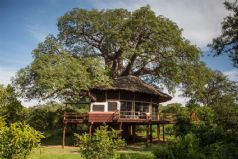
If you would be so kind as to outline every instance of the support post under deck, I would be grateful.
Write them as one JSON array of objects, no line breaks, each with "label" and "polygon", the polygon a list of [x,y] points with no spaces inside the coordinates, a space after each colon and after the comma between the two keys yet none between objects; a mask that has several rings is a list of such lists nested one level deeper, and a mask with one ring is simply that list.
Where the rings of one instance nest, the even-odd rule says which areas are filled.
[{"label": "support post under deck", "polygon": [[157,124],[157,136],[159,142],[160,140],[160,124]]},{"label": "support post under deck", "polygon": [[89,128],[89,135],[91,138],[92,134],[92,129],[93,123],[89,123],[88,130]]},{"label": "support post under deck", "polygon": [[149,141],[149,125],[146,125],[146,136],[147,142],[146,143],[150,142]]},{"label": "support post under deck", "polygon": [[152,125],[151,123],[149,127],[150,129],[150,134],[149,135],[150,143],[154,142],[153,141],[152,129]]},{"label": "support post under deck", "polygon": [[67,127],[67,123],[64,123],[63,127],[63,131],[62,144],[62,148],[64,148],[65,144],[65,136]]},{"label": "support post under deck", "polygon": [[162,124],[163,132],[163,142],[165,142],[165,131],[164,124]]},{"label": "support post under deck", "polygon": [[136,132],[135,134],[136,129],[136,125],[134,123],[132,126],[132,134],[133,142],[135,142],[135,140]]}]

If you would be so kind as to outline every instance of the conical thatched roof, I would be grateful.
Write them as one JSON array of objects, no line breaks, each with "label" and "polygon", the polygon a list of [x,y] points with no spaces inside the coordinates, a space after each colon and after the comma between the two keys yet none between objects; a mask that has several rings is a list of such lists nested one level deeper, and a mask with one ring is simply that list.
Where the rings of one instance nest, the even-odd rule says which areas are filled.
[{"label": "conical thatched roof", "polygon": [[159,89],[152,86],[146,83],[142,80],[137,77],[133,76],[124,76],[116,78],[113,82],[112,87],[106,88],[97,88],[95,89],[102,90],[123,90],[138,93],[144,93],[146,94],[158,96],[160,102],[164,102],[168,101],[172,99],[172,97],[167,94],[164,93],[159,90]]}]

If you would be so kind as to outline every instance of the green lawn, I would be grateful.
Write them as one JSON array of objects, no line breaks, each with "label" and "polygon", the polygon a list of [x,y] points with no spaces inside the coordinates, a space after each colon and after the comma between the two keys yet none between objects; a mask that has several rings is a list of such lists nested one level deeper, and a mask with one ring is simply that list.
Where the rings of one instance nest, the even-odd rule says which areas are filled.
[{"label": "green lawn", "polygon": [[61,146],[43,146],[39,148],[38,149],[33,151],[32,154],[27,158],[32,159],[80,159],[83,157],[81,157],[77,147],[66,147],[63,149],[62,150]]},{"label": "green lawn", "polygon": [[[61,146],[43,146],[38,149],[33,151],[31,155],[27,158],[32,159],[82,159],[77,147],[71,147],[67,146],[63,149],[62,150]],[[121,156],[121,158],[126,159],[154,159],[154,157],[151,151],[152,148],[150,147],[146,147],[143,142],[138,144],[128,145],[127,147],[120,151],[119,152]]]}]

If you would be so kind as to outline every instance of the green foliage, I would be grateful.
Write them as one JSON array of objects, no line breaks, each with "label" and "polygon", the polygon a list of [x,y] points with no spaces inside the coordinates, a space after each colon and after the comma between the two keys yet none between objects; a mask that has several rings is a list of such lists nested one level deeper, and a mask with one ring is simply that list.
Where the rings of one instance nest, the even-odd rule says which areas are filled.
[{"label": "green foliage", "polygon": [[192,88],[191,87],[192,91],[186,92],[191,88],[187,88],[185,92],[185,95],[189,97],[196,102],[202,103],[204,105],[211,105],[214,103],[221,101],[222,99],[225,95],[230,97],[234,99],[230,99],[232,100],[236,100],[238,97],[237,95],[238,89],[237,83],[233,81],[230,81],[227,76],[225,76],[222,72],[218,71],[212,71],[210,70],[207,75],[208,75],[204,82],[205,82],[203,86],[196,86]]},{"label": "green foliage", "polygon": [[187,136],[177,138],[175,141],[171,141],[162,145],[157,146],[154,150],[153,152],[157,159],[205,159],[206,157],[201,153],[199,148],[198,145],[198,141],[196,137],[190,134],[185,135]]},{"label": "green foliage", "polygon": [[189,133],[191,133],[191,132],[193,128],[193,124],[190,117],[190,113],[188,111],[184,110],[183,110],[179,112],[178,112],[176,117],[177,117],[176,123],[174,127],[175,131],[175,135],[178,136],[184,136]]},{"label": "green foliage", "polygon": [[139,152],[135,152],[129,153],[131,152],[121,153],[120,155],[120,159],[155,159],[155,157],[152,153],[148,153],[147,151],[147,153],[143,153],[138,151]]},{"label": "green foliage", "polygon": [[107,75],[107,71],[104,67],[102,63],[98,59],[91,57],[80,58],[76,58],[71,54],[65,50],[63,48],[57,40],[53,36],[48,36],[44,42],[39,44],[38,48],[33,51],[34,59],[31,65],[18,71],[17,75],[14,81],[14,84],[17,89],[20,90],[23,96],[29,98],[36,98],[43,99],[52,97],[56,97],[60,98],[67,99],[66,97],[78,96],[81,92],[86,91],[93,87],[102,86],[110,86],[110,81]]},{"label": "green foliage", "polygon": [[2,85],[0,85],[0,116],[4,117],[4,118],[7,123],[8,124],[13,123],[20,120],[24,120],[23,111],[23,107],[19,101],[17,100],[16,96],[17,96],[15,92],[14,88],[9,85],[6,87],[5,87]]},{"label": "green foliage", "polygon": [[237,30],[238,20],[238,4],[237,0],[226,0],[224,3],[225,6],[228,11],[230,11],[230,14],[226,17],[222,23],[222,29],[221,33],[223,33],[218,37],[213,39],[213,43],[208,45],[211,47],[214,54],[216,56],[223,54],[228,54],[232,61],[234,66],[237,67],[238,67],[238,34]]},{"label": "green foliage", "polygon": [[89,105],[83,104],[82,106],[81,104],[77,105],[67,105],[67,108],[66,108],[61,104],[54,102],[49,102],[42,105],[37,105],[33,107],[27,108],[26,113],[26,121],[29,125],[42,132],[58,129],[61,129],[62,127],[63,115],[64,111],[69,112],[80,112],[85,113],[83,112],[88,112],[89,108]]},{"label": "green foliage", "polygon": [[178,103],[171,103],[173,104],[168,104],[165,106],[160,107],[161,110],[162,108],[161,112],[164,113],[173,113],[177,114],[178,112],[182,111],[183,107],[182,108],[182,104]]},{"label": "green foliage", "polygon": [[38,98],[61,97],[67,95],[78,95],[79,92],[86,91],[93,87],[109,85],[109,76],[113,79],[120,76],[132,75],[142,77],[147,82],[154,84],[166,86],[170,91],[174,91],[176,86],[182,83],[188,85],[200,85],[203,81],[203,77],[205,76],[204,65],[200,60],[201,53],[197,47],[192,44],[182,36],[182,30],[174,22],[163,16],[156,16],[155,12],[151,10],[149,6],[145,6],[131,12],[124,9],[94,10],[88,10],[76,8],[68,12],[59,18],[58,25],[59,34],[55,37],[49,35],[44,42],[40,43],[33,53],[34,60],[31,65],[19,71],[14,81],[16,87],[26,98]]},{"label": "green foliage", "polygon": [[78,146],[80,147],[80,151],[83,157],[87,159],[93,159],[91,158],[98,159],[109,159],[118,158],[119,156],[117,152],[116,151],[125,144],[124,140],[120,139],[118,135],[119,135],[120,131],[115,130],[111,128],[112,129],[108,130],[108,126],[100,126],[100,127],[96,129],[95,133],[91,137],[87,134],[81,135],[75,134],[76,139],[78,142]]},{"label": "green foliage", "polygon": [[42,131],[49,127],[49,123],[52,122],[46,118],[48,118],[48,114],[47,111],[40,109],[34,109],[30,112],[29,113],[29,118],[27,120],[28,123],[37,130]]},{"label": "green foliage", "polygon": [[41,139],[43,136],[41,133],[35,130],[31,127],[30,126],[23,123],[16,123],[10,124],[10,127],[6,126],[3,120],[0,120],[0,158],[12,159],[13,158],[26,158],[26,156],[30,153],[32,149],[38,147]]}]

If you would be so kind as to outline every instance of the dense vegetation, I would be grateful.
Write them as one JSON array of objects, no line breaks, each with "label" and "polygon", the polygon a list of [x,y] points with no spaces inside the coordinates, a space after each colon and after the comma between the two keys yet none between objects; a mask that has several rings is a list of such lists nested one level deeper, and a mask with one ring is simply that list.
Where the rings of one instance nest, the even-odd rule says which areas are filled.
[{"label": "dense vegetation", "polygon": [[38,131],[37,131],[29,125],[22,121],[26,120],[25,115],[25,110],[18,100],[17,99],[15,95],[14,89],[10,86],[6,87],[0,85],[0,115],[1,113],[0,120],[0,158],[8,159],[19,158],[26,158],[30,153],[32,149],[38,147],[42,138],[45,137]]},{"label": "dense vegetation", "polygon": [[5,123],[1,118],[0,120],[0,158],[8,159],[12,159],[16,158],[19,159],[23,158],[25,159],[30,153],[33,149],[38,147],[40,143],[41,138],[45,137],[39,132],[35,130],[27,124],[21,123],[20,122],[11,124],[7,127]]},{"label": "dense vegetation", "polygon": [[218,37],[213,39],[212,43],[208,45],[211,47],[214,54],[216,56],[224,54],[227,54],[230,58],[232,61],[234,66],[238,68],[238,33],[237,29],[238,23],[238,1],[236,0],[226,0],[224,4],[226,8],[229,11],[229,15],[225,18],[224,19],[222,23],[222,34]]},{"label": "dense vegetation", "polygon": [[143,78],[146,82],[160,86],[166,87],[169,91],[173,92],[177,86],[182,86],[188,94],[192,92],[192,88],[196,86],[197,90],[201,90],[212,71],[208,69],[200,59],[202,54],[198,48],[192,44],[182,36],[182,30],[174,22],[163,16],[156,16],[155,12],[151,10],[149,6],[145,6],[131,12],[124,9],[97,10],[73,9],[58,19],[58,28],[59,32],[57,37],[50,35],[32,51],[33,58],[33,62],[18,72],[14,80],[14,85],[16,89],[23,97],[31,99],[34,98],[42,99],[51,98],[56,98],[64,100],[69,100],[73,97],[84,96],[89,96],[88,91],[90,88],[99,86],[110,87],[110,81],[117,77],[131,75]]},{"label": "dense vegetation", "polygon": [[125,145],[125,142],[119,137],[120,131],[112,129],[108,130],[108,126],[100,126],[99,129],[98,127],[92,137],[87,134],[81,135],[75,134],[76,140],[78,142],[77,144],[80,148],[80,149],[82,156],[86,159],[93,159],[91,158],[98,159],[114,159],[119,158],[119,155],[117,151]]},{"label": "dense vegetation", "polygon": [[[162,111],[169,112],[176,112],[177,116],[177,123],[174,125],[173,130],[176,139],[169,140],[164,144],[160,145],[154,150],[154,154],[161,159],[173,159],[177,158],[190,159],[197,159],[195,158],[204,159],[202,158],[222,159],[224,158],[233,159],[237,158],[238,144],[237,138],[238,134],[237,132],[238,128],[238,104],[233,101],[228,96],[221,101],[212,105],[201,106],[197,104],[193,103],[189,103],[186,107],[181,107],[176,104],[172,104],[168,106]],[[192,121],[191,117],[191,112],[195,112],[196,116]]]}]

